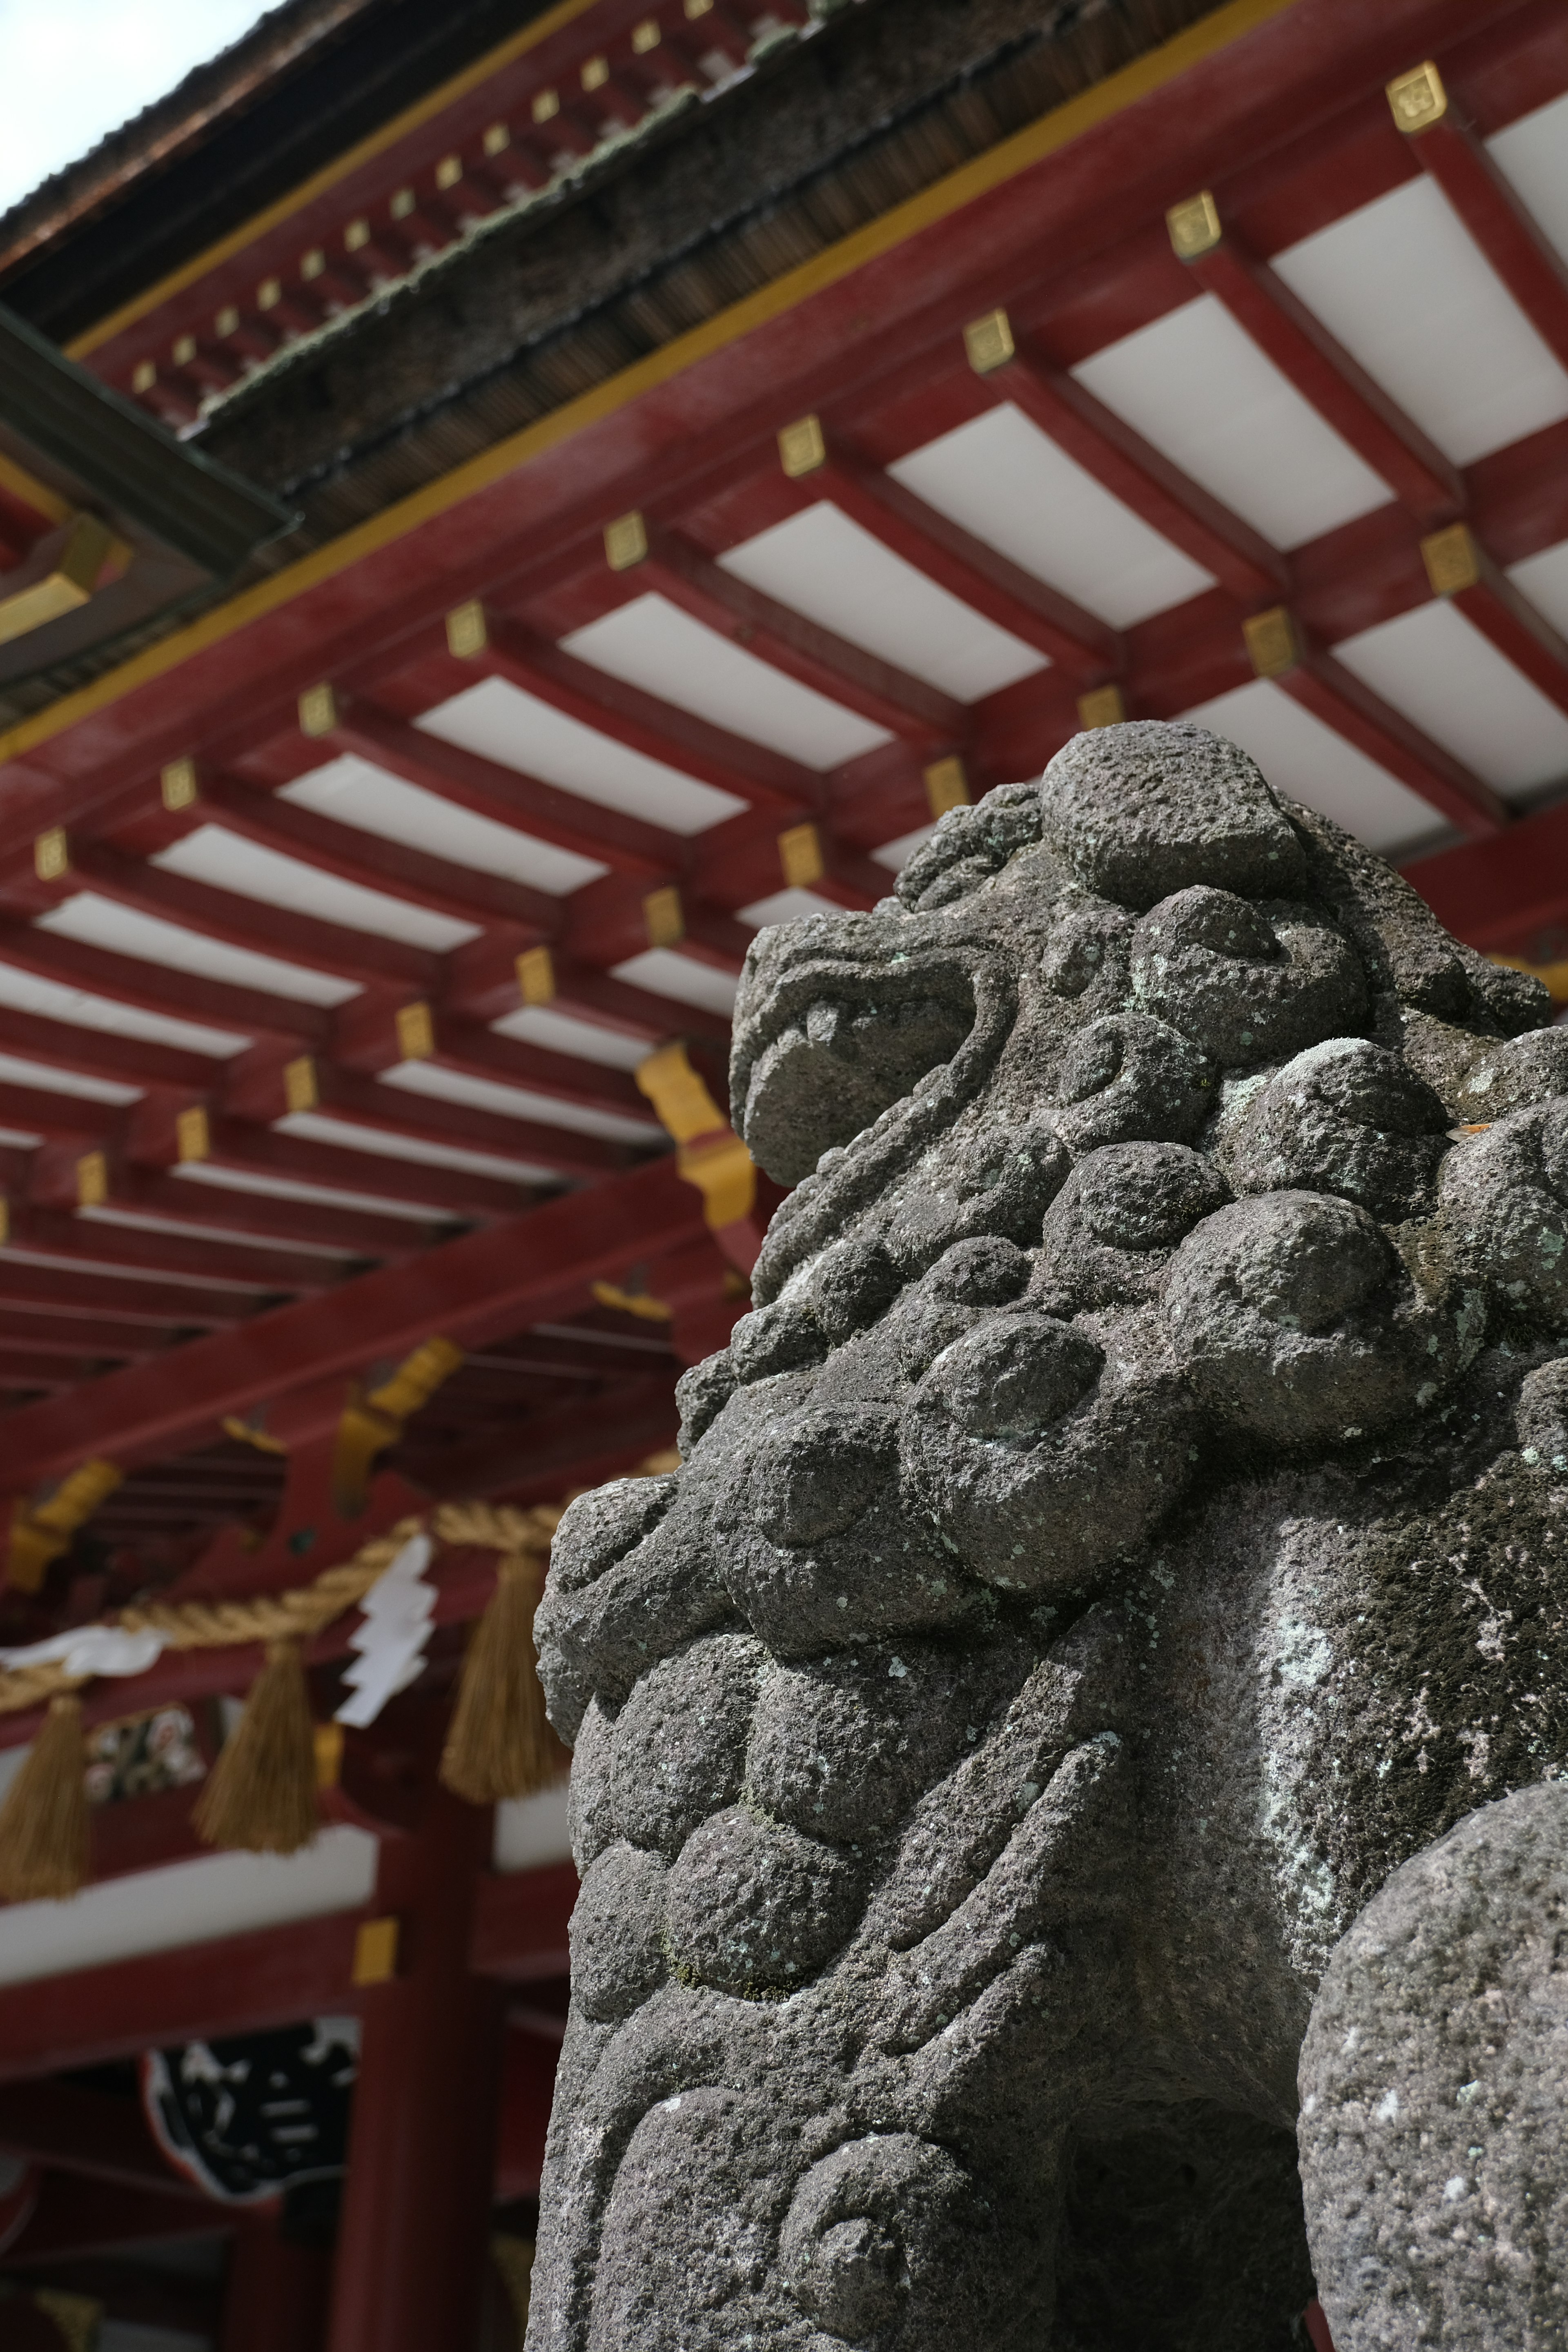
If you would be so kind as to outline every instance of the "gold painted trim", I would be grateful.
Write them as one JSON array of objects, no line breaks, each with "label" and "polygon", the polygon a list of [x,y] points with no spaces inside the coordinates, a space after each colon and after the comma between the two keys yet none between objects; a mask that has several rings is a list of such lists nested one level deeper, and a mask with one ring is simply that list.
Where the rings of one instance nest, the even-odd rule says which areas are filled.
[{"label": "gold painted trim", "polygon": [[801,266],[560,408],[401,499],[87,686],[0,735],[0,765],[30,751],[377,551],[800,304],[1030,167],[1244,36],[1300,4],[1300,0],[1229,0],[1231,4]]},{"label": "gold painted trim", "polygon": [[389,121],[226,236],[92,326],[64,347],[68,357],[79,360],[172,297],[277,227],[365,163],[596,5],[596,0],[560,0],[557,6]]}]

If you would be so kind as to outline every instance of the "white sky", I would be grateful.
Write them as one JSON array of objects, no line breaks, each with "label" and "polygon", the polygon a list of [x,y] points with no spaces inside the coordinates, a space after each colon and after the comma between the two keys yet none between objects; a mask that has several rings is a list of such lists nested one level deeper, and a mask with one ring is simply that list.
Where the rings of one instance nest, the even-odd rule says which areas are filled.
[{"label": "white sky", "polygon": [[84,154],[103,136],[175,85],[190,68],[226,47],[266,12],[257,0],[0,0],[0,89],[5,95],[4,140],[0,140],[0,212],[18,200],[50,173]]}]

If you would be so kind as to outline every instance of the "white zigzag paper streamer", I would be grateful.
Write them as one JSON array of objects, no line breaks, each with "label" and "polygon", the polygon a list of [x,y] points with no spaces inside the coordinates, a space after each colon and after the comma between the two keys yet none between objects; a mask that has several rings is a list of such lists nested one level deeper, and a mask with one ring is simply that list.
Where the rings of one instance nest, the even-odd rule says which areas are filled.
[{"label": "white zigzag paper streamer", "polygon": [[336,1710],[335,1721],[362,1729],[373,1724],[389,1699],[416,1681],[422,1669],[437,1595],[423,1577],[435,1551],[430,1537],[419,1533],[404,1546],[362,1601],[363,1622],[350,1639],[350,1648],[358,1654],[343,1677],[353,1694]]}]

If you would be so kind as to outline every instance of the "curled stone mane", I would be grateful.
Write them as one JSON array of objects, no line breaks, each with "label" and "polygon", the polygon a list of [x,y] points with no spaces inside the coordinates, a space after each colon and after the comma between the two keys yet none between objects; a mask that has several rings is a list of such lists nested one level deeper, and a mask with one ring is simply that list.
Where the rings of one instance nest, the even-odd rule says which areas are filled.
[{"label": "curled stone mane", "polygon": [[787,1186],[730,1347],[684,1376],[679,1472],[597,1489],[563,1519],[536,1631],[552,1722],[574,1749],[573,1996],[547,2161],[530,2352],[1286,2352],[1315,2282],[1342,2352],[1561,2347],[1568,2338],[1568,1811],[1562,1533],[1568,1504],[1568,1045],[1539,986],[1458,944],[1382,860],[1272,790],[1243,751],[1190,724],[1131,723],[1077,737],[1043,776],[947,815],[874,913],[810,917],[762,933],[748,959],[734,1029],[733,1115],[758,1160]]}]

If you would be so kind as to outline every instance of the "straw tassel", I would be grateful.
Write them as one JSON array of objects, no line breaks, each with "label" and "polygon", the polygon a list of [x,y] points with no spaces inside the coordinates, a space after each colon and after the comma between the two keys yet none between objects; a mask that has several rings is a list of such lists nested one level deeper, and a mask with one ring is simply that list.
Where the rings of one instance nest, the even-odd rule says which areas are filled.
[{"label": "straw tassel", "polygon": [[310,1843],[319,1828],[315,1738],[300,1647],[292,1641],[275,1641],[267,1645],[266,1663],[250,1692],[241,1721],[221,1752],[193,1810],[194,1823],[205,1843],[224,1848],[289,1853]]},{"label": "straw tassel", "polygon": [[80,1702],[73,1696],[52,1698],[45,1723],[0,1810],[0,1893],[9,1901],[68,1898],[79,1892],[89,1871],[89,1828]]},{"label": "straw tassel", "polygon": [[558,1779],[564,1759],[549,1727],[535,1663],[533,1621],[542,1579],[538,1566],[525,1555],[516,1552],[501,1559],[494,1592],[470,1640],[464,1664],[457,1703],[440,1769],[440,1780],[449,1790],[474,1804],[484,1805],[532,1793]]}]

